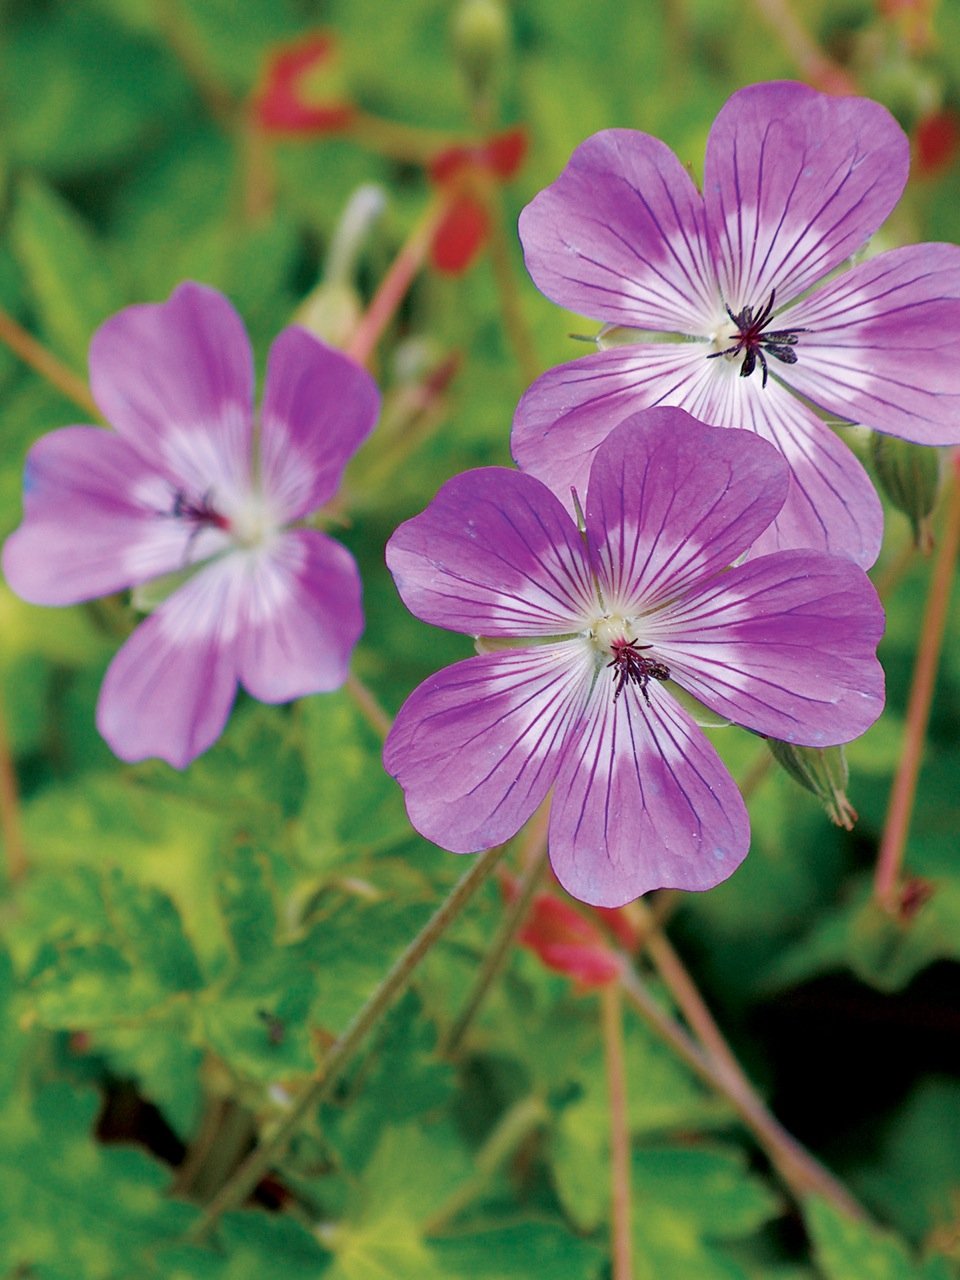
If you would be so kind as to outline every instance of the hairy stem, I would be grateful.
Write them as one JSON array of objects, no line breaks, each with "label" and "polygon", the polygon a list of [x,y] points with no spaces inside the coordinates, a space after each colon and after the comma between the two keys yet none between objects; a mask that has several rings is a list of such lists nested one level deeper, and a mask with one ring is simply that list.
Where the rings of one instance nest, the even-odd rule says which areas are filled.
[{"label": "hairy stem", "polygon": [[899,764],[892,788],[874,876],[874,898],[881,908],[898,915],[902,864],[914,802],[957,561],[960,550],[960,453],[955,453],[952,462],[952,474],[946,488],[946,508],[941,537],[933,568],[921,626]]},{"label": "hairy stem", "polygon": [[10,314],[0,308],[0,339],[25,363],[66,397],[70,399],[94,420],[99,418],[99,410],[84,380],[19,325]]},{"label": "hairy stem", "polygon": [[632,1280],[631,1199],[631,1158],[623,1029],[621,988],[613,983],[601,988],[601,1015],[610,1108],[611,1142],[612,1263],[612,1280]]},{"label": "hairy stem", "polygon": [[[652,931],[646,941],[646,952],[698,1041],[698,1062],[682,1054],[697,1073],[728,1099],[766,1154],[784,1182],[798,1199],[812,1193],[821,1194],[848,1216],[864,1219],[865,1213],[845,1187],[777,1121],[764,1104],[729,1047],[700,993],[668,939],[662,932]],[[632,974],[633,996],[638,979]],[[670,1041],[677,1049],[680,1045],[675,1036]],[[657,1029],[662,1034],[662,1021]]]},{"label": "hairy stem", "polygon": [[205,1238],[223,1214],[241,1205],[270,1166],[283,1155],[288,1144],[308,1114],[329,1097],[344,1069],[359,1049],[367,1035],[409,985],[416,968],[485,881],[504,851],[504,846],[498,846],[477,857],[468,870],[424,927],[410,943],[328,1053],[317,1075],[299,1096],[271,1134],[263,1140],[223,1186],[188,1233],[188,1239],[195,1241]]}]

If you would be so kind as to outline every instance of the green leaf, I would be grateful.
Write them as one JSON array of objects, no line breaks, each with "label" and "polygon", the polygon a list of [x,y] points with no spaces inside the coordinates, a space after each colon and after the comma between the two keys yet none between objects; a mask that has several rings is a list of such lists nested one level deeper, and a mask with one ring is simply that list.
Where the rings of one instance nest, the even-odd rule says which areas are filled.
[{"label": "green leaf", "polygon": [[75,174],[116,162],[122,156],[131,154],[163,116],[177,115],[187,89],[175,59],[151,41],[129,31],[96,5],[50,4],[21,6],[8,32],[5,83],[5,131],[16,159],[23,165],[60,175]]},{"label": "green leaf", "polygon": [[521,1277],[542,1277],[546,1280],[596,1280],[605,1252],[595,1244],[575,1236],[561,1224],[533,1219],[523,1219],[508,1226],[492,1226],[431,1240],[431,1248],[442,1261],[445,1275],[451,1280],[517,1280]]},{"label": "green leaf", "polygon": [[856,1185],[883,1216],[917,1244],[938,1230],[957,1220],[957,1189],[960,1184],[960,1146],[945,1136],[960,1133],[960,1083],[951,1078],[931,1077],[920,1082],[903,1105],[888,1120],[868,1163],[862,1163],[854,1176]]},{"label": "green leaf", "polygon": [[85,371],[89,342],[95,328],[126,301],[106,263],[104,249],[65,200],[37,179],[24,179],[19,187],[9,229],[14,251],[26,278],[30,294],[45,335],[76,368]]},{"label": "green leaf", "polygon": [[903,1242],[891,1233],[883,1232],[868,1224],[853,1221],[822,1199],[813,1198],[805,1205],[805,1216],[814,1246],[816,1258],[826,1280],[940,1280],[950,1280],[951,1272],[945,1259],[932,1258],[922,1265],[913,1262]]},{"label": "green leaf", "polygon": [[29,1108],[7,1106],[0,1135],[0,1180],[5,1192],[0,1198],[0,1270],[3,1274],[80,1275],[86,1280],[111,1280],[128,1273],[132,1258],[140,1258],[141,1275],[149,1274],[142,1257],[153,1245],[183,1234],[195,1211],[170,1200],[166,1193],[170,1174],[138,1150],[98,1147],[89,1136],[98,1105],[93,1093],[76,1093],[63,1084],[44,1088]]},{"label": "green leaf", "polygon": [[385,774],[380,759],[381,743],[346,692],[305,701],[301,706],[305,760],[309,771],[301,840],[304,859],[311,865],[324,869],[332,868],[361,852],[378,850],[410,836],[399,787]]}]

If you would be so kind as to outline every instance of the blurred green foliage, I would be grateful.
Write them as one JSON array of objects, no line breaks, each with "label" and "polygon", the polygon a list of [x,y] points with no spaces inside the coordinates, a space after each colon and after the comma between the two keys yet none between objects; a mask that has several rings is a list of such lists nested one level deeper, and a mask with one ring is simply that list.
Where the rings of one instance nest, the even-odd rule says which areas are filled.
[{"label": "blurred green foliage", "polygon": [[[126,602],[58,611],[29,608],[0,585],[0,754],[15,768],[20,804],[6,825],[8,867],[21,841],[29,870],[4,896],[0,1070],[0,1276],[113,1280],[263,1277],[416,1280],[600,1280],[609,1275],[609,1114],[597,1004],[516,948],[456,1059],[439,1052],[503,911],[490,885],[436,951],[326,1106],[309,1118],[261,1198],[284,1213],[253,1206],[225,1218],[212,1245],[185,1243],[218,1142],[214,1119],[228,1108],[240,1136],[220,1181],[258,1133],[267,1132],[464,866],[411,834],[398,790],[380,768],[378,739],[345,692],[278,709],[241,701],[222,741],[181,776],[163,765],[120,766],[97,737],[92,716],[102,670],[135,617]],[[123,304],[162,297],[187,276],[226,290],[244,317],[262,370],[269,343],[318,281],[344,203],[362,182],[383,187],[387,208],[361,249],[353,284],[366,302],[430,196],[423,167],[338,136],[277,143],[257,171],[245,109],[271,45],[320,25],[337,35],[345,85],[367,113],[451,135],[471,135],[468,105],[448,39],[454,0],[7,0],[0,140],[0,304],[80,374],[93,328]],[[889,712],[849,753],[857,829],[840,833],[784,774],[766,772],[752,797],[753,851],[739,873],[714,892],[682,902],[676,934],[759,1083],[776,1085],[775,1050],[755,1029],[769,1003],[817,975],[845,973],[892,999],[933,966],[948,970],[954,993],[960,949],[960,644],[960,601],[955,596],[908,852],[909,870],[934,888],[913,919],[897,924],[869,905],[868,884],[898,751],[929,566],[918,558],[896,573],[908,522],[892,512],[877,578],[887,578]],[[634,1192],[634,1276],[657,1280],[950,1280],[960,1258],[960,1100],[956,1078],[910,1077],[838,1170],[897,1236],[847,1220],[823,1202],[806,1204],[802,1227],[730,1109],[632,1017],[625,1027]],[[585,324],[542,299],[524,275],[513,229],[518,212],[590,131],[619,124],[661,135],[698,174],[709,124],[727,94],[747,82],[800,75],[788,32],[771,30],[757,5],[734,9],[708,1],[518,0],[507,8],[511,42],[496,78],[495,126],[520,121],[530,133],[529,163],[502,195],[516,295],[543,368],[580,353],[567,336]],[[525,382],[505,329],[495,277],[486,256],[462,278],[422,273],[385,338],[377,368],[392,434],[373,438],[349,475],[342,535],[362,566],[368,624],[355,667],[390,711],[436,666],[469,654],[467,640],[427,629],[403,610],[381,560],[386,537],[458,469],[507,461],[510,415]],[[928,44],[867,0],[811,0],[794,8],[826,52],[908,128],[960,100],[960,5],[940,4]],[[41,433],[85,416],[0,348],[0,534],[17,525],[23,454]],[[957,237],[960,169],[956,156],[916,178],[885,233],[890,242]],[[459,362],[428,423],[404,412],[405,397],[445,356]],[[722,729],[712,736],[738,779],[767,757],[750,735]],[[500,1122],[528,1108],[535,1120],[502,1160],[483,1155]],[[123,1084],[145,1109],[109,1133],[109,1103]]]}]

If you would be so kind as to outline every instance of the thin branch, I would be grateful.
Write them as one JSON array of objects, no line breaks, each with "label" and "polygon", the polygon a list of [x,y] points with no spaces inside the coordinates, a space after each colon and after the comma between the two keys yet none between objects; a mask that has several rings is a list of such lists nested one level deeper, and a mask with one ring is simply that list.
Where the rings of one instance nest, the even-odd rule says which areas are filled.
[{"label": "thin branch", "polygon": [[875,870],[874,897],[878,904],[892,914],[898,914],[902,863],[912,814],[941,651],[960,546],[960,453],[954,453],[952,475],[946,489],[946,509],[941,538],[933,568],[919,638],[899,765],[891,792],[887,816]]},{"label": "thin branch", "polygon": [[348,675],[345,687],[363,716],[380,738],[385,739],[392,725],[391,718],[365,684],[351,671]]},{"label": "thin branch", "polygon": [[347,348],[347,353],[361,364],[368,364],[379,340],[425,261],[434,233],[445,211],[446,199],[438,195],[428,205],[401,248],[361,319]]},{"label": "thin branch", "polygon": [[306,1087],[270,1135],[262,1141],[219,1191],[189,1232],[187,1238],[194,1242],[204,1239],[216,1225],[222,1215],[241,1205],[272,1164],[282,1156],[293,1136],[308,1115],[330,1096],[345,1068],[359,1049],[367,1035],[408,986],[418,965],[482,885],[504,852],[504,846],[498,846],[477,857],[468,870],[424,927],[411,942],[330,1050],[313,1081]]},{"label": "thin branch", "polygon": [[[646,940],[646,952],[698,1041],[707,1069],[703,1077],[729,1100],[765,1152],[785,1183],[799,1199],[810,1193],[820,1194],[849,1216],[862,1219],[867,1216],[847,1189],[777,1121],[762,1101],[727,1043],[695,984],[663,932],[653,931]],[[693,1060],[687,1059],[701,1075],[703,1070]]]},{"label": "thin branch", "polygon": [[0,338],[17,356],[66,397],[75,403],[94,420],[100,417],[99,410],[84,380],[30,334],[8,313],[0,307]]},{"label": "thin branch", "polygon": [[6,722],[5,708],[0,701],[0,824],[6,856],[8,880],[11,885],[22,880],[28,869],[28,864],[20,819],[20,807],[16,772]]},{"label": "thin branch", "polygon": [[528,830],[527,855],[523,857],[525,871],[514,899],[510,902],[499,927],[485,955],[469,996],[460,1014],[451,1027],[441,1047],[441,1053],[452,1056],[457,1052],[468,1029],[499,974],[510,948],[526,917],[529,907],[546,867],[546,830],[549,814],[549,807],[545,804],[531,821]]}]

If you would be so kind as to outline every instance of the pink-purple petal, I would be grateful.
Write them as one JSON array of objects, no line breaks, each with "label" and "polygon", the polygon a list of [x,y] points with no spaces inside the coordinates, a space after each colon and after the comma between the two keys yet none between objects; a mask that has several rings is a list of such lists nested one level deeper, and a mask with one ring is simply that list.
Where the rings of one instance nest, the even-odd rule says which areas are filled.
[{"label": "pink-purple petal", "polygon": [[729,876],[741,862],[749,848],[749,822],[741,795],[710,743],[684,710],[661,687],[651,685],[649,707],[631,691],[614,703],[608,682],[598,681],[582,719],[568,737],[551,804],[549,837],[550,859],[558,880],[576,898],[597,906],[616,907],[656,888],[708,889]]},{"label": "pink-purple petal", "polygon": [[360,578],[354,559],[343,546],[316,530],[297,530],[281,534],[271,546],[247,557],[243,587],[243,620],[237,643],[238,672],[241,683],[255,698],[271,704],[341,687],[347,676],[351,654],[363,628]]},{"label": "pink-purple petal", "polygon": [[447,481],[424,512],[401,525],[388,541],[386,559],[401,595],[410,612],[433,624],[472,635],[553,636],[582,630],[584,612],[595,608],[595,596],[583,544],[575,525],[553,494],[534,478],[505,468],[487,468],[461,474]]},{"label": "pink-purple petal", "polygon": [[560,748],[571,725],[582,711],[595,663],[591,650],[578,640],[524,649],[505,650],[468,659],[432,675],[411,694],[398,714],[384,747],[384,767],[403,786],[410,823],[426,838],[455,853],[474,852],[494,846],[515,834],[546,796],[559,768]]},{"label": "pink-purple petal", "polygon": [[116,755],[131,762],[156,756],[181,769],[213,744],[224,728],[236,691],[236,652],[243,605],[243,558],[230,554],[202,569],[138,627],[114,658],[106,672],[97,707],[97,727]]},{"label": "pink-purple petal", "polygon": [[131,305],[106,321],[94,334],[90,350],[91,390],[106,419],[154,466],[180,482],[193,500],[209,495],[214,504],[249,489],[254,377],[252,353],[242,321],[230,302],[216,290],[190,282],[180,285],[165,303]]},{"label": "pink-purple petal", "polygon": [[583,501],[594,453],[612,429],[632,413],[661,403],[680,404],[694,414],[692,404],[702,397],[702,383],[710,384],[714,362],[707,359],[705,343],[659,343],[620,346],[583,357],[546,371],[524,392],[515,412],[511,442],[512,454],[518,466],[547,485],[569,509],[571,503],[570,488],[575,487]]},{"label": "pink-purple petal", "polygon": [[729,571],[698,592],[672,604],[649,620],[645,636],[669,667],[672,678],[716,712],[758,732],[790,742],[822,747],[852,740],[866,730],[883,710],[883,672],[874,654],[883,630],[883,611],[874,589],[861,569],[846,559],[796,551],[759,558]]},{"label": "pink-purple petal", "polygon": [[852,268],[790,309],[777,323],[806,330],[799,339],[797,364],[783,368],[781,377],[795,389],[837,415],[923,444],[948,445],[960,443],[960,361],[956,358],[960,329],[960,247],[946,244],[922,244],[889,251]]},{"label": "pink-purple petal", "polygon": [[772,378],[764,389],[754,378],[730,380],[738,408],[729,410],[742,424],[778,447],[790,467],[790,485],[785,503],[772,524],[754,546],[753,555],[779,550],[808,548],[846,556],[865,569],[873,565],[879,553],[883,534],[883,509],[870,478],[855,455],[827,424]]},{"label": "pink-purple petal", "polygon": [[702,334],[704,317],[716,310],[718,291],[705,242],[702,200],[686,170],[661,140],[627,129],[609,129],[590,137],[577,148],[557,181],[536,196],[520,215],[519,230],[528,270],[539,288],[552,300],[579,313],[619,324],[686,333]]},{"label": "pink-purple petal", "polygon": [[885,107],[866,99],[826,96],[798,83],[775,82],[750,86],[735,93],[721,109],[711,129],[706,152],[704,188],[708,233],[725,302],[736,313],[749,304],[756,313],[774,293],[782,306],[859,250],[887,217],[902,193],[910,164],[907,138]]},{"label": "pink-purple petal", "polygon": [[28,455],[25,472],[23,524],[8,539],[3,550],[3,570],[9,584],[24,600],[45,605],[65,605],[118,591],[172,571],[223,548],[227,537],[217,528],[202,529],[193,539],[191,529],[173,517],[174,490],[146,459],[125,440],[111,431],[76,425],[51,432],[34,444]]},{"label": "pink-purple petal", "polygon": [[300,327],[289,327],[278,336],[269,354],[261,416],[261,476],[264,491],[282,522],[300,518],[326,502],[338,489],[345,466],[374,426],[379,410],[379,394],[372,377],[349,357],[329,347]]},{"label": "pink-purple petal", "polygon": [[723,569],[746,551],[771,522],[784,502],[788,484],[788,469],[778,451],[752,433],[705,426],[679,408],[658,407],[636,414],[615,428],[596,452],[591,470],[586,509],[587,531],[602,593],[611,613],[636,614],[685,591],[692,584]]}]

